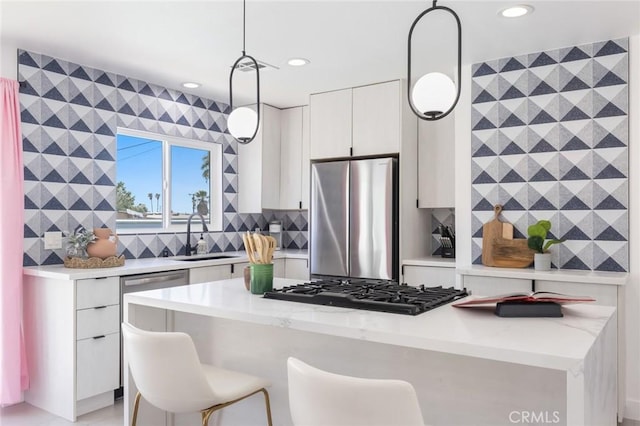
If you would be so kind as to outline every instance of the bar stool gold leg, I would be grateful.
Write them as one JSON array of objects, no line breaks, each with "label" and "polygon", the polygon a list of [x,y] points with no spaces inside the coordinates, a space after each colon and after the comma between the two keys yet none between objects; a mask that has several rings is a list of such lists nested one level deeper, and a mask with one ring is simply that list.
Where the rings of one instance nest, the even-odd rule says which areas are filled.
[{"label": "bar stool gold leg", "polygon": [[263,388],[263,389],[260,390],[263,392],[266,406],[268,425],[272,426],[272,418],[270,404],[270,400],[269,395],[267,390]]},{"label": "bar stool gold leg", "polygon": [[134,407],[133,411],[132,420],[131,426],[136,426],[137,418],[138,411],[141,394],[140,392],[137,392],[134,403]]}]

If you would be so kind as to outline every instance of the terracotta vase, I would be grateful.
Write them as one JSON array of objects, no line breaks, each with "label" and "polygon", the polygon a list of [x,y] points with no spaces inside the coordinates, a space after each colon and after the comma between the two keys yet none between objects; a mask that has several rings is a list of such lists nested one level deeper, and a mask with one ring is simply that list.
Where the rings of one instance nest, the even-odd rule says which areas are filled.
[{"label": "terracotta vase", "polygon": [[92,243],[88,244],[87,248],[87,252],[90,257],[97,257],[103,259],[113,256],[116,256],[117,250],[117,236],[108,228],[94,228],[93,231],[96,238]]}]

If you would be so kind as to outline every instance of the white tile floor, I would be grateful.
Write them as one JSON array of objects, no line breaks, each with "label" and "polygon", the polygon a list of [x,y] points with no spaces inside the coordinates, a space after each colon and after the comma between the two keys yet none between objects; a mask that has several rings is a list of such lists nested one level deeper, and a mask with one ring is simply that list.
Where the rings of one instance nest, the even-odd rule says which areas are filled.
[{"label": "white tile floor", "polygon": [[26,403],[22,403],[2,408],[0,408],[0,426],[68,426],[72,425],[79,426],[123,426],[123,399],[119,399],[114,405],[79,417],[76,423],[71,422],[35,407]]}]

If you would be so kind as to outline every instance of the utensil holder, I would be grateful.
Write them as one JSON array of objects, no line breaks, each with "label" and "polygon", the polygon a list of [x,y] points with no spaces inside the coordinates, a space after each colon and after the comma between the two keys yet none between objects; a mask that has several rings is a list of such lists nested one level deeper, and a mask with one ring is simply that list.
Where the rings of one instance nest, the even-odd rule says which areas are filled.
[{"label": "utensil holder", "polygon": [[250,264],[250,290],[252,294],[262,294],[273,289],[273,264]]}]

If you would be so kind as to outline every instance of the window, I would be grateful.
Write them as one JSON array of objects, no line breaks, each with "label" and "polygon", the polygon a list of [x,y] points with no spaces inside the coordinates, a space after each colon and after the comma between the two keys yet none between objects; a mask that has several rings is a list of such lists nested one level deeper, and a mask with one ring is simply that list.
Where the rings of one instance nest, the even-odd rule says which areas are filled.
[{"label": "window", "polygon": [[117,183],[117,232],[123,234],[167,231],[172,232],[184,230],[189,216],[194,213],[201,213],[211,230],[222,230],[221,144],[207,143],[118,128],[116,165]]}]

